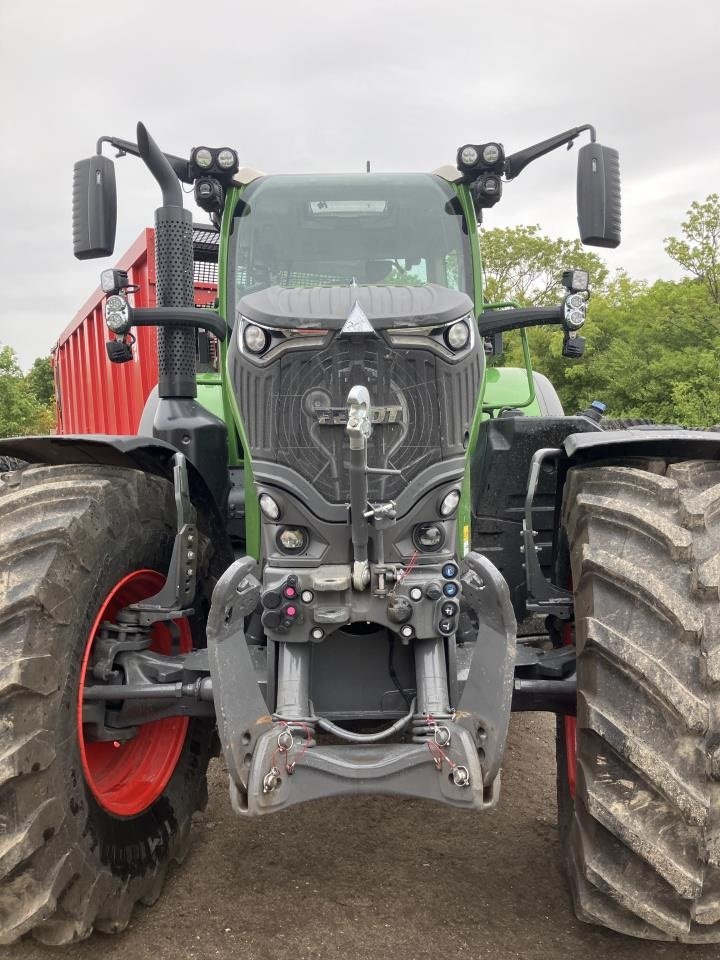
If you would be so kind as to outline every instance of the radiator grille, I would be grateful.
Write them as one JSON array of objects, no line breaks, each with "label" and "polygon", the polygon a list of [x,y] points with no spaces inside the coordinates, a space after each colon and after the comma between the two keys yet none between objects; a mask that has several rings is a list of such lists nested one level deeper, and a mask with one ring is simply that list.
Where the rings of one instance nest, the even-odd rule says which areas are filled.
[{"label": "radiator grille", "polygon": [[326,348],[290,350],[270,366],[261,369],[246,361],[234,345],[231,355],[233,375],[253,457],[286,465],[304,477],[328,500],[341,503],[349,500],[349,449],[346,431],[346,397],[353,384],[369,388],[375,421],[368,447],[368,463],[370,467],[401,470],[401,476],[369,475],[369,497],[374,500],[392,499],[426,467],[463,449],[464,436],[471,422],[481,369],[478,360],[452,368],[427,349],[391,349],[385,341],[375,336],[349,338],[338,336]]}]

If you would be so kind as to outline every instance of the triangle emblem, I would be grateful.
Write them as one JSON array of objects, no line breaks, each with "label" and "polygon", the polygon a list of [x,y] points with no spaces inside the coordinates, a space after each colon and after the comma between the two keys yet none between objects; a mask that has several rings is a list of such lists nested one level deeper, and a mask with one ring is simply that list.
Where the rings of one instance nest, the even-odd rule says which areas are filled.
[{"label": "triangle emblem", "polygon": [[375,334],[375,331],[365,313],[360,306],[357,300],[356,300],[341,330],[341,334],[365,334],[370,333]]}]

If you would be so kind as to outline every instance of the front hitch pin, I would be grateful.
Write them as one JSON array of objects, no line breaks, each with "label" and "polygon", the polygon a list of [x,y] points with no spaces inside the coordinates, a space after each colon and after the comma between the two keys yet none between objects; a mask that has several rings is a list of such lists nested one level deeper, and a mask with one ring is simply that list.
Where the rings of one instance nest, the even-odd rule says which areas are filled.
[{"label": "front hitch pin", "polygon": [[278,734],[277,742],[279,750],[287,752],[293,747],[294,741],[291,730],[285,729]]},{"label": "front hitch pin", "polygon": [[276,767],[272,767],[263,780],[263,794],[268,794],[277,788],[280,782],[280,772]]},{"label": "front hitch pin", "polygon": [[464,766],[458,765],[453,768],[452,775],[453,783],[459,787],[468,787],[470,784],[470,777],[468,769]]},{"label": "front hitch pin", "polygon": [[451,732],[447,726],[436,726],[434,733],[434,739],[436,744],[440,747],[444,747],[449,745],[451,740]]}]

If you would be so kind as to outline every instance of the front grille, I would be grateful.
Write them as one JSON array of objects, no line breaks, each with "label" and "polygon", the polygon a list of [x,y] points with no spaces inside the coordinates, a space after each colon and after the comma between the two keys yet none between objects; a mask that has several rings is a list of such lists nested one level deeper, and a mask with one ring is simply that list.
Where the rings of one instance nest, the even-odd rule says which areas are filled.
[{"label": "front grille", "polygon": [[435,359],[426,351],[392,351],[375,338],[355,340],[337,338],[330,347],[317,353],[303,351],[282,359],[279,389],[271,399],[277,422],[277,461],[297,470],[310,481],[325,498],[338,502],[349,498],[349,446],[344,422],[332,424],[333,419],[345,420],[346,399],[351,386],[358,384],[366,386],[380,422],[374,424],[368,447],[368,466],[402,470],[402,476],[386,477],[371,474],[369,480],[370,498],[383,499],[395,497],[405,484],[436,459],[440,440],[437,396],[434,387]]},{"label": "front grille", "polygon": [[479,356],[453,367],[425,349],[394,349],[378,337],[336,337],[325,349],[289,349],[274,363],[262,369],[245,360],[234,343],[229,361],[253,457],[280,463],[300,473],[325,498],[335,503],[349,500],[349,448],[346,430],[346,399],[352,385],[365,385],[369,391],[375,420],[368,448],[368,466],[401,470],[401,476],[369,475],[369,495],[372,500],[392,499],[425,468],[447,456],[462,454],[465,434],[470,425],[481,372]]}]

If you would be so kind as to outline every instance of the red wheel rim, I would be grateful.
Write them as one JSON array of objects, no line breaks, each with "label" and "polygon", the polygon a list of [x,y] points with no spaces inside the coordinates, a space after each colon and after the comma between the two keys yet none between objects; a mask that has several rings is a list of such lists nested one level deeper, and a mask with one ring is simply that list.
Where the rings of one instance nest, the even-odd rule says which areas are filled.
[{"label": "red wheel rim", "polygon": [[[140,725],[136,736],[130,741],[93,741],[85,736],[82,719],[83,695],[88,664],[94,640],[103,620],[113,620],[122,607],[156,594],[165,582],[165,577],[156,571],[145,569],[130,574],[119,581],[104,600],[93,623],[85,649],[80,676],[77,723],[79,748],[85,780],[100,806],[113,815],[123,817],[136,816],[152,805],[166,787],[176,767],[184,744],[189,722],[188,717],[172,717]],[[172,634],[166,624],[158,623],[153,626],[151,649],[161,653],[171,654]],[[179,652],[189,652],[192,648],[192,638],[188,620],[175,621],[180,633]]]},{"label": "red wheel rim", "polygon": [[[564,733],[567,777],[570,796],[575,800],[577,772],[577,717],[565,715],[564,720]],[[572,623],[565,623],[562,629],[562,639],[563,645],[572,646],[574,642],[574,631]],[[569,587],[572,589],[572,582]]]}]

